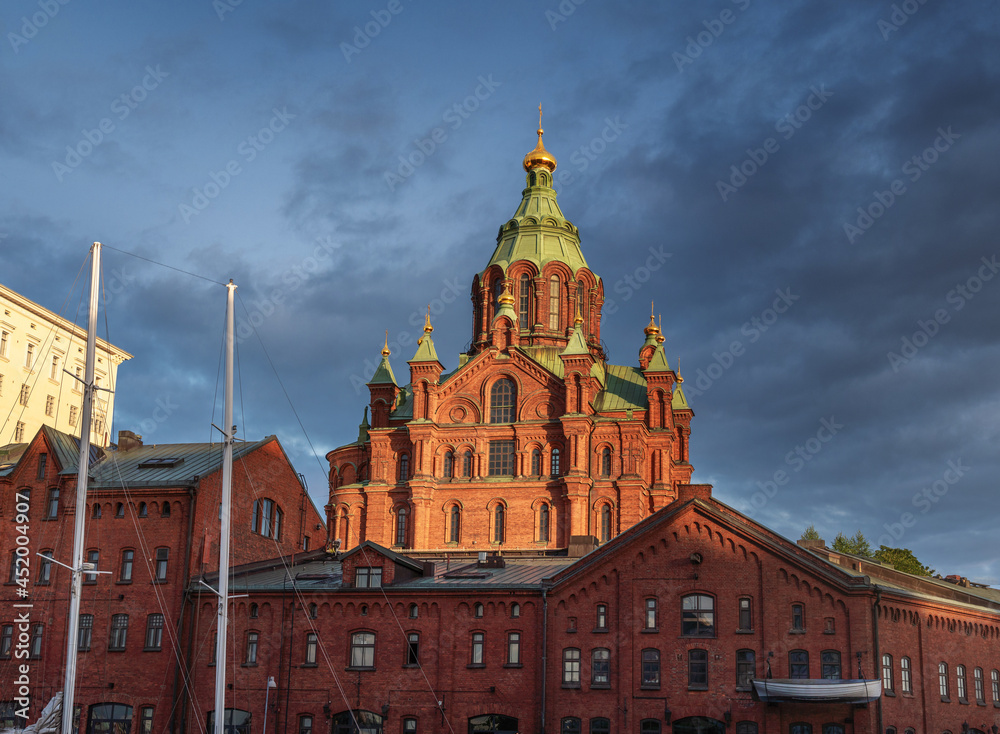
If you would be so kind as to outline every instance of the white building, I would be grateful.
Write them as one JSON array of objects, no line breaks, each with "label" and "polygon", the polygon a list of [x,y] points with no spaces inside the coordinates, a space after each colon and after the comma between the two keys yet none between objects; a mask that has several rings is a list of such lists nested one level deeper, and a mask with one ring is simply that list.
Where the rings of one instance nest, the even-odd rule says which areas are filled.
[{"label": "white building", "polygon": [[[0,446],[25,443],[45,424],[72,435],[80,436],[82,394],[81,385],[85,364],[86,330],[0,284],[0,424]],[[101,339],[97,339],[95,374],[97,385],[103,389],[95,395],[91,442],[101,446],[107,446],[111,428],[118,366],[133,355]]]}]

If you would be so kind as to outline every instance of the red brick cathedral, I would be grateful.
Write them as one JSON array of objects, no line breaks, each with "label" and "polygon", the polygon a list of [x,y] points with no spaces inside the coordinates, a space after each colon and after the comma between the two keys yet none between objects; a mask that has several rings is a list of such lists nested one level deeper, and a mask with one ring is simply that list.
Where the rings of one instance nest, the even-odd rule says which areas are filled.
[{"label": "red brick cathedral", "polygon": [[396,383],[387,346],[369,384],[371,423],[363,422],[357,441],[330,452],[330,500],[327,510],[330,535],[344,550],[367,540],[389,547],[419,550],[539,550],[567,548],[574,537],[605,542],[677,498],[677,486],[691,481],[688,446],[692,413],[683,395],[680,376],[668,366],[660,330],[651,317],[635,366],[608,363],[600,338],[604,283],[589,267],[581,249],[579,230],[562,213],[551,181],[557,161],[544,147],[540,128],[537,146],[525,156],[526,186],[514,215],[500,227],[493,255],[472,281],[472,335],[470,351],[459,356],[459,367],[448,373],[436,354],[429,314],[416,352],[409,361],[409,384]]}]

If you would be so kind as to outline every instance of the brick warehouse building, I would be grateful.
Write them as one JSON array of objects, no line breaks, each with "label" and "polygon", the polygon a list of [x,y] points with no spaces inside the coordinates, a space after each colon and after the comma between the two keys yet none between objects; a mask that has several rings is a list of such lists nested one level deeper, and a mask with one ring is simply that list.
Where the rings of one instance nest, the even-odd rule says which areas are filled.
[{"label": "brick warehouse building", "polygon": [[[692,412],[664,355],[660,330],[650,321],[635,366],[608,365],[599,339],[603,284],[585,265],[576,228],[563,218],[550,185],[555,162],[540,143],[524,160],[528,183],[514,217],[502,227],[489,266],[473,278],[473,343],[450,374],[437,358],[429,322],[410,367],[410,385],[397,385],[386,351],[369,385],[371,422],[364,420],[356,442],[332,451],[326,547],[298,554],[289,535],[280,549],[251,546],[234,570],[227,708],[234,734],[383,732],[662,733],[772,732],[810,734],[992,731],[1000,721],[1000,592],[967,583],[914,577],[813,543],[793,544],[713,498],[709,486],[691,484],[688,445]],[[137,645],[132,656],[119,655],[113,614],[157,614],[155,598],[104,596],[103,627],[94,621],[92,660],[79,679],[88,693],[79,719],[95,734],[109,717],[140,732],[202,732],[213,704],[215,599],[196,576],[211,566],[185,564],[190,580],[180,582],[174,655]],[[250,544],[261,540],[262,517],[274,518],[273,505],[251,510],[252,486],[234,487],[234,527]],[[40,445],[7,471],[1,512],[10,517],[12,490],[31,485],[33,505],[49,484],[33,482]],[[791,679],[800,692],[826,680],[834,692],[813,703],[753,690],[752,681]],[[859,677],[883,682],[883,694],[865,704],[834,681]],[[47,665],[39,685],[60,686],[63,650],[43,646],[36,665]],[[287,530],[298,493],[274,494]],[[121,539],[110,545],[114,577],[97,583],[110,589],[123,564]],[[0,624],[13,617],[14,585],[4,587]],[[212,526],[205,501],[192,538]],[[8,674],[0,675],[0,701],[11,700]]]},{"label": "brick warehouse building", "polygon": [[[222,444],[163,444],[145,447],[137,435],[122,430],[116,450],[92,448],[84,558],[109,574],[85,574],[82,587],[77,697],[85,727],[112,713],[105,703],[121,704],[149,731],[168,731],[176,714],[170,702],[180,700],[179,632],[187,623],[184,599],[193,578],[218,567]],[[5,584],[0,588],[0,702],[4,702],[3,717],[10,723],[15,678],[21,663],[30,665],[31,712],[34,717],[63,684],[70,575],[67,569],[36,554],[41,553],[62,564],[71,564],[79,440],[44,425],[15,464],[0,466],[0,539]],[[234,448],[232,557],[237,564],[308,549],[310,541],[321,546],[326,536],[322,520],[280,445],[275,437],[239,444]],[[28,537],[28,611],[12,606],[19,603],[15,549],[18,535]],[[29,618],[24,631],[17,622],[25,612]],[[22,630],[27,648],[18,648]],[[27,513],[17,509],[26,498]]]}]

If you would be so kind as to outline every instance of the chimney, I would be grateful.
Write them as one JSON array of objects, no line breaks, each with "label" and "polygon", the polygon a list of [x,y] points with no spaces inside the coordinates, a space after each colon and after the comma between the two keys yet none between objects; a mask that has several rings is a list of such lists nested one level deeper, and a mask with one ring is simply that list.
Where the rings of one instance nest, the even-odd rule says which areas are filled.
[{"label": "chimney", "polygon": [[825,549],[825,541],[821,539],[801,539],[801,538],[796,541],[799,546],[811,550],[821,550]]},{"label": "chimney", "polygon": [[119,430],[118,449],[121,452],[126,452],[143,446],[142,437],[129,430]]}]

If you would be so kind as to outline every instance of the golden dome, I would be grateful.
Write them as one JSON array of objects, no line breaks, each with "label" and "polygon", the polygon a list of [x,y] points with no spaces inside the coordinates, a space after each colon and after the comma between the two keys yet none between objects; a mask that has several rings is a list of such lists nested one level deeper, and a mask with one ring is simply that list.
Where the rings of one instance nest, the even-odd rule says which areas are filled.
[{"label": "golden dome", "polygon": [[551,172],[555,170],[557,163],[555,157],[545,149],[542,140],[543,131],[540,127],[537,132],[538,134],[538,142],[535,148],[526,155],[524,159],[523,164],[525,171],[529,171],[534,168],[543,167]]},{"label": "golden dome", "polygon": [[660,332],[660,330],[656,323],[653,312],[653,302],[651,302],[651,308],[650,321],[648,325],[644,330],[644,332],[647,336],[652,335],[658,335]]},{"label": "golden dome", "polygon": [[504,305],[508,305],[513,306],[516,302],[509,288],[506,284],[502,293],[497,300],[498,304]]},{"label": "golden dome", "polygon": [[538,137],[538,141],[536,147],[525,156],[523,163],[525,171],[529,171],[534,168],[539,167],[543,167],[551,172],[555,170],[557,163],[555,157],[545,149],[542,140],[544,131],[541,126],[541,115],[542,117],[541,105],[539,105],[539,127],[537,131]]},{"label": "golden dome", "polygon": [[385,345],[381,351],[382,357],[388,357],[391,353],[388,346],[388,332],[386,329],[385,340]]}]

